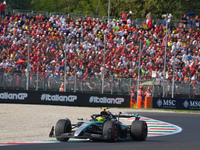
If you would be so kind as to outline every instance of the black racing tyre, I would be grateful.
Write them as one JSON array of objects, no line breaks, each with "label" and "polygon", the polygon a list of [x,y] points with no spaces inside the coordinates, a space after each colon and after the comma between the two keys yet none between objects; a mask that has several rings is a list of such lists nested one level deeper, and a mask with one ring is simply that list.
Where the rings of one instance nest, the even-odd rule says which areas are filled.
[{"label": "black racing tyre", "polygon": [[119,134],[118,131],[119,133],[118,126],[118,125],[116,121],[106,121],[103,126],[103,138],[104,136],[106,140],[112,142],[118,141],[117,140]]},{"label": "black racing tyre", "polygon": [[131,131],[130,135],[132,139],[132,140],[139,141],[145,141],[147,137],[148,130],[147,125],[145,121],[133,121],[131,127]]},{"label": "black racing tyre", "polygon": [[65,142],[69,140],[69,138],[65,138],[59,137],[57,139],[57,136],[61,136],[63,133],[67,133],[71,131],[71,122],[68,118],[66,119],[61,119],[57,121],[55,128],[55,135],[57,140],[60,141]]}]

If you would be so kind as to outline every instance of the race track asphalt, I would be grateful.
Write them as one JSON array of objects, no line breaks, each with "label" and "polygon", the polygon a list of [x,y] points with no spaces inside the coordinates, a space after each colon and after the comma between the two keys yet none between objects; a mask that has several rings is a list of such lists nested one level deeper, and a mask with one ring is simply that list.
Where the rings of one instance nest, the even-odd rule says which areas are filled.
[{"label": "race track asphalt", "polygon": [[0,150],[200,150],[200,114],[173,113],[147,112],[141,112],[140,115],[143,116],[170,123],[174,124],[182,128],[182,132],[181,132],[177,134],[165,136],[151,137],[147,138],[147,140],[143,142],[132,141],[118,142],[114,143],[102,142],[92,142],[90,141],[57,143],[45,144],[18,145],[14,146],[6,146],[0,147]]}]

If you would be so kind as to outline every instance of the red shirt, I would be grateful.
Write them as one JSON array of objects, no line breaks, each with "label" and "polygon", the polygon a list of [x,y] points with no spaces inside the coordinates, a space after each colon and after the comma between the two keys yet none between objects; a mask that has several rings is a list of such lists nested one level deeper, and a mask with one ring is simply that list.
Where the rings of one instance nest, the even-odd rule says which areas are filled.
[{"label": "red shirt", "polygon": [[153,26],[152,25],[152,21],[148,21],[147,26],[149,27],[147,28],[152,28]]},{"label": "red shirt", "polygon": [[86,19],[87,24],[91,24],[92,22],[92,21],[88,19],[87,21]]},{"label": "red shirt", "polygon": [[127,17],[126,19],[127,15],[124,13],[122,13],[122,20],[125,21],[126,21]]},{"label": "red shirt", "polygon": [[5,4],[3,2],[1,5],[0,3],[1,11],[1,12],[5,12]]}]

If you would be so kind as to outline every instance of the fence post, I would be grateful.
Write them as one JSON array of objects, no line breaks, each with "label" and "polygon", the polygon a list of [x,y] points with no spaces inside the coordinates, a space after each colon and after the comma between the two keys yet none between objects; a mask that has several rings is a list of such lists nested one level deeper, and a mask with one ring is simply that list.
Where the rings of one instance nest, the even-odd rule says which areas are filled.
[{"label": "fence post", "polygon": [[191,84],[189,84],[189,98],[191,98]]},{"label": "fence post", "polygon": [[3,72],[3,86],[5,90],[5,77]]},{"label": "fence post", "polygon": [[45,87],[45,91],[47,91],[48,87],[48,77],[47,79],[44,75]]},{"label": "fence post", "polygon": [[154,84],[155,81],[153,77],[153,84],[152,93],[152,97],[154,97],[154,87],[155,89]]},{"label": "fence post", "polygon": [[38,90],[38,84],[39,80],[38,82],[39,78],[39,71],[37,71],[37,76],[36,80],[37,78],[36,85],[36,90]]},{"label": "fence post", "polygon": [[111,94],[113,94],[113,76],[112,74],[111,81]]},{"label": "fence post", "polygon": [[[142,41],[140,40],[139,53],[139,58],[138,69],[138,73],[137,86],[137,92],[139,90],[140,76],[140,72],[141,68],[140,70],[141,58],[141,53],[142,45]],[[137,103],[137,100],[136,101]]]},{"label": "fence post", "polygon": [[121,86],[119,85],[121,85],[120,81],[122,80],[118,79],[118,91],[121,92],[120,88]]},{"label": "fence post", "polygon": [[64,56],[65,54],[64,58],[65,58],[64,64],[65,62],[64,67],[64,92],[66,92],[66,54],[67,56],[66,51],[67,50],[66,47],[67,49],[66,43],[66,39],[67,39],[65,35],[65,48],[64,51],[65,49]]},{"label": "fence post", "polygon": [[81,84],[81,90],[83,93],[83,79],[82,77]]},{"label": "fence post", "polygon": [[106,46],[106,42],[107,42],[105,38],[104,40],[104,49],[103,62],[103,72],[102,85],[102,91],[101,92],[103,95],[104,91],[104,85],[105,75],[104,77],[105,71],[105,60]]},{"label": "fence post", "polygon": [[75,74],[74,83],[74,92],[76,92],[76,88],[77,80],[77,74]]},{"label": "fence post", "polygon": [[28,54],[27,67],[27,77],[26,90],[30,89],[29,88],[29,82],[30,78],[29,73],[29,59],[30,55],[29,57],[30,54],[29,54],[30,40],[30,35],[28,35]]},{"label": "fence post", "polygon": [[45,79],[43,77],[43,89],[45,92]]},{"label": "fence post", "polygon": [[130,79],[130,81],[129,85],[130,83],[129,88],[130,88],[128,92],[130,94],[131,94],[131,90],[132,84],[131,85],[132,81],[132,78],[128,78]]}]

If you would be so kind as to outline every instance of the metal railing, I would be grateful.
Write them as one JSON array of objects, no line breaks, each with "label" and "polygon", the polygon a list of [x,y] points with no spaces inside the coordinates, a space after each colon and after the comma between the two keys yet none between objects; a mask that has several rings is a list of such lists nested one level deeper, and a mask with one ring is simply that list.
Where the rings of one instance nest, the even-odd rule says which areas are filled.
[{"label": "metal railing", "polygon": [[65,16],[66,18],[67,14],[66,13],[58,12],[51,12],[49,13],[51,17],[52,16],[54,15],[55,17],[59,17],[63,16],[64,17]]},{"label": "metal railing", "polygon": [[87,17],[85,18],[90,17],[92,19],[93,18],[97,19],[97,17],[100,21],[102,18],[102,16],[96,15],[92,15],[88,14],[84,16]]},{"label": "metal railing", "polygon": [[[23,14],[27,14],[27,13],[31,16],[39,15],[39,14],[47,16],[49,15],[50,16],[54,15],[55,16],[59,16],[59,18],[62,14],[65,18],[68,16],[72,17],[75,20],[79,19],[81,17],[82,19],[85,18],[89,17],[94,18],[98,18],[99,20],[102,19],[104,21],[108,19],[108,18],[108,16],[91,15],[89,14],[83,15],[85,14],[80,14],[70,13],[68,14],[60,12],[51,12],[39,11],[35,11],[18,9],[14,9],[12,12],[12,13],[19,14],[17,13]],[[145,18],[135,18],[137,19],[132,19],[132,22],[138,23],[141,24],[142,24],[147,21],[146,20]],[[153,25],[154,23],[158,24],[160,22],[164,21],[164,18],[163,20],[161,19],[156,19],[152,20]],[[181,23],[181,21],[177,20],[173,20],[172,19],[171,24],[174,24],[175,26]],[[121,20],[121,16],[120,18],[114,16],[110,16],[109,18],[112,19]],[[11,13],[11,12],[10,10],[9,13]]]},{"label": "metal railing", "polygon": [[84,19],[85,17],[85,15],[83,14],[78,14],[70,13],[67,15],[71,17],[75,20],[76,20],[80,18]]},{"label": "metal railing", "polygon": [[31,11],[29,10],[15,9],[14,8],[13,13],[16,14],[20,13],[22,16],[22,14],[26,15],[27,14],[31,15]]},{"label": "metal railing", "polygon": [[48,16],[50,14],[48,12],[42,11],[32,11],[31,14],[32,16],[36,16],[37,14],[37,16],[41,14],[43,16]]},{"label": "metal railing", "polygon": [[[109,19],[114,19],[118,20],[120,18],[113,16],[109,16]],[[102,19],[103,21],[108,20],[108,16],[103,16]]]},{"label": "metal railing", "polygon": [[[102,79],[97,77],[93,77],[85,79],[84,78],[80,78],[76,76],[67,76],[66,81],[66,91],[77,92],[90,92],[101,93],[103,87],[104,93],[113,94],[113,93],[118,94],[130,94],[131,88],[132,86],[136,88],[139,83],[132,78],[116,78],[112,76],[105,78],[104,82],[104,86],[102,86]],[[60,87],[64,80],[64,76],[46,76],[38,73],[36,74],[30,74],[29,86],[28,88],[29,90],[58,91]],[[6,73],[0,72],[0,88],[7,89],[15,89],[19,90],[20,89],[26,90],[26,86],[27,78],[26,74],[16,73]],[[197,95],[200,95],[200,84],[194,84],[175,81],[175,87],[174,96],[178,95],[182,95],[186,98],[193,98]],[[163,81],[159,79],[160,80],[140,80],[139,86],[141,84],[146,92],[148,86],[150,86],[155,97],[159,97],[162,96],[163,85]],[[171,97],[172,91],[172,83],[166,81],[165,86],[166,86],[165,91],[165,97]]]}]

